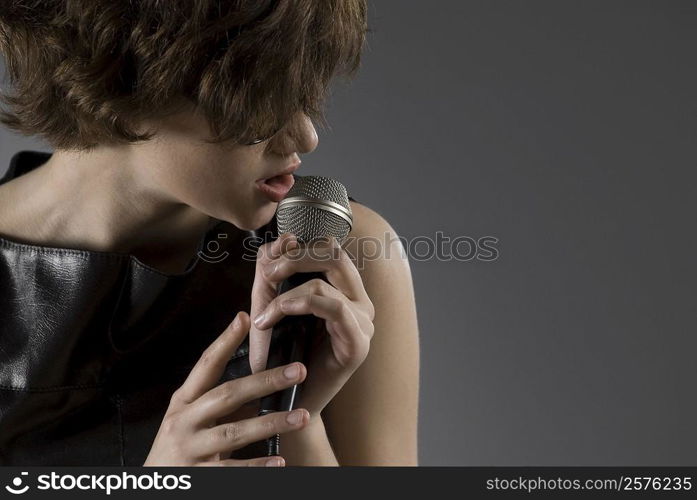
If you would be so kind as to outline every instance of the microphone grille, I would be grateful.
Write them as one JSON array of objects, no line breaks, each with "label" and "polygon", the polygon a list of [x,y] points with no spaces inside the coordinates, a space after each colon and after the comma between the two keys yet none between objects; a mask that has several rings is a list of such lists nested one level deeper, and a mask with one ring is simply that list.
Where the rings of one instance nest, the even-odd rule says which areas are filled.
[{"label": "microphone grille", "polygon": [[296,178],[295,183],[284,199],[279,203],[276,215],[279,234],[290,232],[296,235],[299,241],[308,242],[314,239],[331,236],[335,237],[340,243],[348,236],[352,226],[352,215],[346,188],[339,182],[331,178],[318,176],[304,176]]}]

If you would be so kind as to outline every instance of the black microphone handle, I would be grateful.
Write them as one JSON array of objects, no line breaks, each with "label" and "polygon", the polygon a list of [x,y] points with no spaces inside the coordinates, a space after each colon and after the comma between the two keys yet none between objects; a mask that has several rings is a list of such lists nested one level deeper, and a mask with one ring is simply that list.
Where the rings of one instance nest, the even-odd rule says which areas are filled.
[{"label": "black microphone handle", "polygon": [[[313,333],[317,330],[318,322],[323,321],[312,314],[296,316],[284,316],[273,328],[266,369],[270,369],[297,361],[305,362],[307,352],[312,342]],[[301,385],[296,385],[266,396],[261,399],[259,415],[280,411],[289,411],[293,409],[301,390]],[[326,281],[325,275],[319,271],[309,273],[298,273],[281,282],[278,287],[278,296],[313,279],[321,279]],[[267,456],[280,455],[280,436],[277,435],[266,440],[267,450]]]}]

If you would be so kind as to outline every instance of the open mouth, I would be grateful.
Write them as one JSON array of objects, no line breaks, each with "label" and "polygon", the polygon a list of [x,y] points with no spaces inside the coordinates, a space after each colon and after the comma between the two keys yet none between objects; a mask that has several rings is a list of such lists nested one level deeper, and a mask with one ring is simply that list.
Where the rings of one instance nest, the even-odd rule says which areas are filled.
[{"label": "open mouth", "polygon": [[266,197],[275,202],[279,202],[283,199],[294,184],[295,180],[292,174],[283,174],[257,181],[257,187]]}]

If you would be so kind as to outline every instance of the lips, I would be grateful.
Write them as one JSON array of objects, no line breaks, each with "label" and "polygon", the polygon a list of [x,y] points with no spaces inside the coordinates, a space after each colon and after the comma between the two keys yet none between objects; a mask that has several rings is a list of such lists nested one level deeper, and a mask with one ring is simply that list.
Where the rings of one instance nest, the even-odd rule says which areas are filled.
[{"label": "lips", "polygon": [[295,181],[292,174],[285,174],[283,175],[275,176],[271,178],[257,181],[257,188],[270,200],[274,202],[280,202],[291,189]]},{"label": "lips", "polygon": [[257,180],[256,185],[263,195],[273,202],[279,202],[285,197],[292,187],[295,181],[292,173],[300,167],[300,161],[285,168],[281,171],[272,176]]}]

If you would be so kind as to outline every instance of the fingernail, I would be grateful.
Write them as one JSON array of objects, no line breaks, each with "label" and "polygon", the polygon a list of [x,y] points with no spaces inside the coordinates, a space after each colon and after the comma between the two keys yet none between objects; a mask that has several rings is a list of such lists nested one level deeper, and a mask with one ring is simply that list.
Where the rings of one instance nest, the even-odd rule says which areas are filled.
[{"label": "fingernail", "polygon": [[265,462],[265,466],[270,467],[281,467],[285,465],[285,462],[283,458],[279,457],[275,457],[270,459]]},{"label": "fingernail", "polygon": [[258,315],[257,316],[254,321],[255,326],[260,327],[260,325],[262,325],[265,319],[267,313],[263,312]]},{"label": "fingernail", "polygon": [[295,363],[283,369],[283,373],[286,378],[290,380],[293,380],[297,378],[299,374],[299,365]]},{"label": "fingernail", "polygon": [[303,418],[303,412],[300,410],[292,410],[288,415],[286,419],[289,424],[294,425],[298,425],[302,422]]},{"label": "fingernail", "polygon": [[286,310],[291,307],[296,301],[296,299],[284,299],[286,300],[281,301],[280,306],[281,310],[285,311]]},{"label": "fingernail", "polygon": [[231,326],[233,329],[237,329],[240,325],[240,314],[238,313],[235,317],[231,325]]}]

